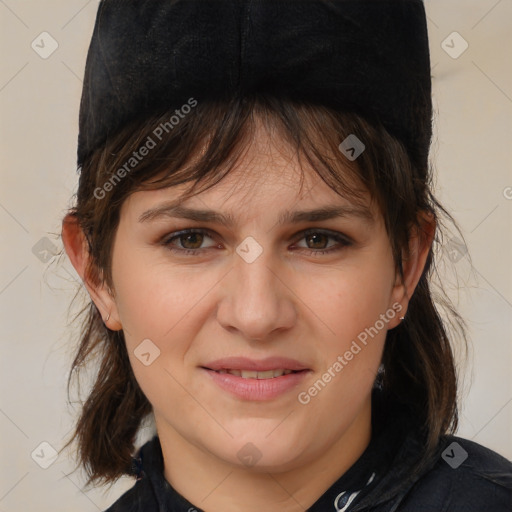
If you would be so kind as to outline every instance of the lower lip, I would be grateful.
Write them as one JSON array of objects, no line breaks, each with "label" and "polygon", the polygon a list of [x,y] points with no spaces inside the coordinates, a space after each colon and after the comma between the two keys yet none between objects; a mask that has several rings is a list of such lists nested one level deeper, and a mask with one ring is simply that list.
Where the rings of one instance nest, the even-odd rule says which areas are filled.
[{"label": "lower lip", "polygon": [[310,371],[302,371],[268,379],[247,379],[227,373],[221,374],[212,370],[203,368],[218,386],[232,394],[242,399],[256,401],[263,401],[275,398],[293,389],[301,382]]}]

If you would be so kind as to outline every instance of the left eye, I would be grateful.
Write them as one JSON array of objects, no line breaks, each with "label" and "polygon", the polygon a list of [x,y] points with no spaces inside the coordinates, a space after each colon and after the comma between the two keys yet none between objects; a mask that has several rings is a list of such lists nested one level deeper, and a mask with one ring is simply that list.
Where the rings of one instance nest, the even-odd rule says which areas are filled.
[{"label": "left eye", "polygon": [[[301,238],[298,240],[305,240],[313,245],[313,247],[308,247],[308,249],[318,249],[314,252],[322,254],[330,252],[334,250],[339,250],[341,245],[342,247],[350,245],[351,243],[348,239],[340,234],[329,233],[321,231],[317,231],[311,230],[312,231],[305,232],[301,234]],[[328,247],[318,247],[318,245],[323,246],[329,239],[334,240],[338,243],[338,246],[335,244]]]},{"label": "left eye", "polygon": [[[319,255],[340,250],[348,246],[352,245],[352,241],[347,237],[338,232],[326,232],[319,230],[312,229],[301,233],[297,240],[305,240],[310,244],[317,247],[300,248],[313,255]],[[213,233],[202,229],[189,229],[180,232],[174,233],[169,237],[165,238],[161,243],[171,251],[183,254],[195,254],[204,250],[215,247],[215,245],[204,248],[200,248],[205,238],[214,239]],[[335,240],[338,243],[328,247],[324,247],[329,239]],[[180,241],[181,247],[176,247],[175,240]]]}]

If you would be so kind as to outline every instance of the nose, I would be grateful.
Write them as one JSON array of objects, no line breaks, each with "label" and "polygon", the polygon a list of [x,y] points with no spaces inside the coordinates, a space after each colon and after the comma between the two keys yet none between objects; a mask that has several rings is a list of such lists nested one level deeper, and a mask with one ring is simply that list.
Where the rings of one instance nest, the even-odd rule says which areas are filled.
[{"label": "nose", "polygon": [[217,319],[223,328],[244,338],[249,341],[256,341],[263,342],[275,337],[276,333],[291,329],[295,323],[297,312],[289,276],[281,267],[281,262],[276,261],[268,251],[264,251],[257,259],[249,263],[236,254],[234,267],[225,278],[223,285],[223,291],[217,311]]}]

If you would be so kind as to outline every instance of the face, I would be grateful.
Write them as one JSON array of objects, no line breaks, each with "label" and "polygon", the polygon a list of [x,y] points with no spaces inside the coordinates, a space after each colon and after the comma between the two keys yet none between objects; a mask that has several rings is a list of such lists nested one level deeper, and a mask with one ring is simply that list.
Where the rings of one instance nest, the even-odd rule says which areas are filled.
[{"label": "face", "polygon": [[[290,469],[318,456],[344,437],[358,421],[368,423],[369,397],[381,358],[387,330],[399,324],[400,296],[390,244],[379,212],[369,202],[366,211],[332,190],[310,169],[305,168],[305,183],[300,192],[299,165],[293,152],[259,126],[256,138],[233,172],[214,187],[181,204],[182,210],[164,210],[186,190],[183,186],[133,193],[123,204],[113,247],[112,271],[115,294],[114,315],[122,325],[131,364],[138,383],[152,405],[160,436],[191,446],[223,462],[242,465],[246,456],[258,458],[258,467],[276,471]],[[331,207],[339,209],[338,215],[320,219],[294,213]],[[217,215],[189,215],[184,209],[214,211]]]}]

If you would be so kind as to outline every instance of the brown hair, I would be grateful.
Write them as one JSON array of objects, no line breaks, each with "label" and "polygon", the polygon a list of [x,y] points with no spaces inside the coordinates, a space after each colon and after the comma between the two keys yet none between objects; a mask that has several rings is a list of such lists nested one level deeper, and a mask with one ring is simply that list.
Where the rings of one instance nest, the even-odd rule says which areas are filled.
[{"label": "brown hair", "polygon": [[[106,283],[114,295],[111,269],[112,245],[122,203],[133,191],[163,188],[189,182],[193,185],[184,198],[192,195],[200,182],[207,185],[196,193],[211,187],[230,172],[250,138],[256,117],[263,120],[268,129],[276,129],[296,150],[300,163],[304,157],[318,175],[334,190],[356,201],[360,198],[361,184],[369,191],[382,213],[398,271],[402,273],[402,253],[407,250],[412,228],[422,229],[419,219],[421,212],[430,212],[437,221],[436,236],[419,283],[410,301],[405,321],[388,332],[382,361],[384,370],[378,377],[378,383],[389,395],[406,404],[424,427],[427,450],[433,450],[442,434],[454,431],[457,425],[457,377],[447,329],[434,302],[430,281],[435,271],[434,254],[442,242],[441,215],[453,220],[433,196],[431,168],[414,166],[402,144],[376,122],[370,122],[352,113],[339,113],[322,106],[299,104],[289,100],[263,96],[241,99],[235,98],[221,102],[201,102],[156,144],[155,148],[100,199],[95,194],[131,156],[172,113],[166,113],[126,125],[82,165],[75,206],[68,211],[78,222],[86,236],[91,259],[86,274],[94,284]],[[122,331],[109,331],[92,301],[77,316],[84,314],[79,345],[68,380],[68,398],[71,379],[91,360],[99,360],[99,368],[72,435],[65,447],[76,440],[79,463],[87,469],[88,482],[112,483],[124,474],[128,474],[136,436],[142,421],[152,411],[151,406],[139,387],[131,368]],[[367,147],[355,162],[350,162],[337,147],[349,134],[355,134]],[[465,341],[464,323],[444,294],[437,301]]]}]

